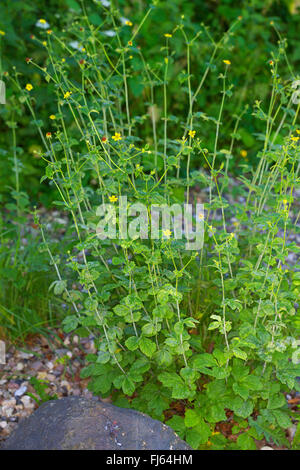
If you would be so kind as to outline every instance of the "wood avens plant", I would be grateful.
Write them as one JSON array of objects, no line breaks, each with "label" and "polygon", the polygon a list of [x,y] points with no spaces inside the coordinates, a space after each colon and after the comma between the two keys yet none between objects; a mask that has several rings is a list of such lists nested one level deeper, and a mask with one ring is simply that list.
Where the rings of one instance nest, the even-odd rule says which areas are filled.
[{"label": "wood avens plant", "polygon": [[[291,425],[293,417],[283,393],[300,387],[296,379],[300,375],[297,334],[300,324],[295,304],[299,298],[299,265],[291,267],[286,263],[289,255],[300,251],[289,235],[297,230],[294,195],[299,183],[299,132],[297,125],[299,106],[292,103],[292,75],[284,83],[278,73],[279,63],[286,60],[285,49],[280,46],[270,71],[270,104],[257,101],[252,111],[265,126],[265,133],[258,136],[262,144],[254,170],[243,160],[238,178],[233,181],[228,172],[228,163],[235,155],[239,139],[238,126],[250,109],[242,105],[225,140],[223,131],[226,121],[226,103],[233,97],[232,66],[226,46],[240,18],[217,43],[203,26],[203,32],[209,56],[202,77],[193,76],[193,47],[197,44],[199,32],[186,31],[183,20],[170,32],[162,32],[162,53],[155,65],[148,64],[139,45],[145,21],[151,21],[150,9],[139,26],[121,25],[119,11],[103,7],[104,24],[96,28],[85,15],[67,32],[46,31],[41,41],[50,54],[46,64],[38,64],[28,58],[29,65],[37,68],[47,81],[57,105],[57,111],[46,124],[38,121],[34,107],[34,87],[30,89],[17,73],[12,79],[21,92],[21,101],[28,106],[45,147],[44,158],[46,171],[41,181],[56,187],[59,208],[69,213],[73,239],[59,257],[52,255],[50,242],[36,212],[36,221],[42,229],[43,247],[47,251],[58,279],[50,288],[70,306],[63,323],[64,331],[94,336],[97,353],[88,355],[82,377],[90,377],[89,388],[95,395],[111,396],[116,404],[133,407],[168,423],[194,448],[222,449],[227,448],[256,449],[255,440],[265,439],[276,444],[286,443],[285,430]],[[115,236],[103,240],[98,236],[99,208],[109,204],[115,208],[126,195],[128,209],[137,202],[145,206],[151,219],[151,205],[204,202],[204,242],[198,251],[185,250],[185,241],[174,238],[174,230],[160,231],[159,238],[152,239],[149,227],[146,238],[123,238],[118,212],[105,213],[106,222],[117,225]],[[169,115],[168,104],[177,97],[168,95],[170,70],[178,59],[171,43],[177,35],[184,35],[187,56],[178,58],[185,69],[181,79],[187,108],[176,117]],[[214,96],[220,108],[216,116],[207,116],[197,101],[208,78],[216,67],[220,73],[220,88]],[[136,116],[131,111],[132,93],[129,84],[137,69],[144,82],[144,114]],[[208,149],[201,133],[202,123],[209,120],[215,136],[214,146]],[[230,440],[222,433],[224,421],[231,428]]]}]

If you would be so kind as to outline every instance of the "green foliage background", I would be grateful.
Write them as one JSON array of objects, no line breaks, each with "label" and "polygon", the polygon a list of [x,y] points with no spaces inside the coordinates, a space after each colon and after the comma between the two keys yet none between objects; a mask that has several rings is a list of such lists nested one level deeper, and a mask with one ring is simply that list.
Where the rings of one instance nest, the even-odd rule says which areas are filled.
[{"label": "green foliage background", "polygon": [[[226,110],[225,125],[222,129],[221,140],[225,144],[229,142],[235,114],[240,113],[246,103],[250,104],[239,130],[240,148],[248,150],[250,163],[256,164],[255,156],[260,143],[253,133],[257,131],[252,114],[254,99],[264,100],[269,92],[268,84],[270,75],[268,63],[276,49],[278,37],[269,22],[274,21],[280,34],[287,39],[287,54],[296,71],[300,60],[300,47],[298,39],[298,27],[300,18],[295,1],[217,1],[197,0],[192,2],[184,0],[156,1],[155,9],[151,13],[151,21],[145,23],[139,44],[147,62],[155,67],[162,53],[162,40],[164,33],[172,31],[183,14],[187,30],[201,31],[198,43],[191,54],[193,81],[202,75],[211,50],[208,39],[203,28],[204,23],[215,41],[219,40],[222,34],[239,15],[243,20],[225,46],[225,50],[218,52],[215,63],[221,62],[223,52],[232,63],[233,88],[234,96]],[[46,18],[48,23],[61,31],[65,31],[66,41],[74,40],[74,19],[83,12],[80,0],[34,1],[2,0],[0,4],[0,27],[5,33],[0,42],[1,57],[0,68],[0,79],[4,72],[12,73],[13,67],[23,74],[22,83],[33,83],[36,90],[35,99],[35,110],[41,120],[47,125],[50,113],[54,111],[51,95],[53,86],[45,81],[39,71],[34,71],[24,62],[27,57],[42,65],[48,55],[40,43],[44,32],[35,26],[38,18]],[[39,201],[47,205],[54,197],[44,184],[42,189],[37,182],[43,165],[36,152],[42,151],[29,115],[10,86],[7,91],[7,106],[0,107],[0,197],[6,201],[14,178],[8,145],[7,127],[13,120],[17,122],[17,151],[22,169],[21,186],[29,194],[32,201]],[[184,47],[184,38],[177,34],[172,43],[174,62],[170,64],[169,109],[174,118],[174,132],[177,128],[176,117],[184,114],[187,108],[187,96],[179,91],[186,85]],[[142,63],[135,53],[132,62],[132,75],[129,82],[131,105],[135,115],[146,113],[144,103],[148,97],[145,93],[141,69]],[[208,117],[216,118],[218,110],[219,68],[213,65],[205,88],[198,99],[199,105]],[[137,1],[115,1],[122,14],[135,24],[139,22],[150,3],[143,0]],[[103,22],[99,0],[85,1],[86,12],[92,24],[97,27]],[[208,149],[212,147],[214,137],[207,122],[202,121],[201,131]],[[280,73],[283,79],[289,75],[287,67],[282,66]],[[237,152],[235,156],[235,164],[231,164],[233,171],[241,157]],[[149,123],[143,128],[144,136],[148,135],[149,127]]]}]

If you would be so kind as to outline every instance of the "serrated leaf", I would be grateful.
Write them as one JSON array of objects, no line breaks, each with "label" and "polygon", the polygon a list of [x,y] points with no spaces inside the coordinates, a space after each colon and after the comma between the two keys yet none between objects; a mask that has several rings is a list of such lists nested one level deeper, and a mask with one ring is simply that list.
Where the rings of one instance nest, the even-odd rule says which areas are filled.
[{"label": "serrated leaf", "polygon": [[125,342],[126,347],[131,351],[132,351],[136,350],[139,346],[139,338],[135,336],[130,336]]},{"label": "serrated leaf", "polygon": [[193,427],[197,425],[200,421],[200,417],[196,412],[195,410],[188,409],[185,414],[184,422],[186,427]]},{"label": "serrated leaf", "polygon": [[125,395],[129,395],[129,396],[133,395],[135,388],[134,382],[127,377],[125,377],[123,382],[122,385],[122,389]]},{"label": "serrated leaf", "polygon": [[242,396],[240,397],[244,400],[247,400],[249,396],[249,391],[245,385],[243,384],[238,383],[234,383],[233,385],[233,389],[236,394]]},{"label": "serrated leaf", "polygon": [[257,449],[254,441],[252,437],[247,433],[242,433],[244,434],[239,435],[237,439],[237,444],[240,450],[255,450]]},{"label": "serrated leaf", "polygon": [[200,417],[199,423],[192,429],[187,430],[186,435],[186,440],[189,445],[195,449],[196,449],[201,445],[207,443],[208,440],[211,434],[211,431],[209,425],[201,418]]},{"label": "serrated leaf", "polygon": [[272,395],[269,398],[267,408],[272,410],[275,409],[283,407],[285,404],[286,406],[286,401],[284,396],[281,392],[280,394]]},{"label": "serrated leaf", "polygon": [[139,347],[142,352],[148,357],[152,357],[156,350],[156,346],[154,342],[149,339],[145,337],[141,337],[139,341]]},{"label": "serrated leaf", "polygon": [[252,413],[253,411],[253,404],[250,400],[244,401],[241,397],[237,397],[233,400],[232,405],[232,409],[236,415],[240,417],[245,418],[249,417]]}]

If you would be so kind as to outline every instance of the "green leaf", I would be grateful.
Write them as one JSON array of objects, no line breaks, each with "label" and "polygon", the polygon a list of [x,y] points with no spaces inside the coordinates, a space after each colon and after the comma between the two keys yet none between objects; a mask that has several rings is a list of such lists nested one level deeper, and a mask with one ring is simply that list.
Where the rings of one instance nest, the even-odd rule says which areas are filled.
[{"label": "green leaf", "polygon": [[139,341],[138,337],[134,336],[130,336],[125,342],[126,347],[131,351],[132,351],[136,350],[139,346]]},{"label": "green leaf", "polygon": [[249,396],[249,391],[246,386],[242,383],[243,384],[238,383],[234,383],[233,385],[233,389],[236,394],[239,395],[240,395],[243,400],[247,400]]},{"label": "green leaf", "polygon": [[130,396],[133,395],[135,388],[134,382],[127,377],[125,377],[123,382],[122,385],[122,389],[124,393],[125,394]]},{"label": "green leaf", "polygon": [[232,404],[232,408],[235,414],[240,417],[245,418],[249,417],[252,414],[253,410],[253,404],[250,400],[245,401],[241,399],[243,398],[237,397],[233,400]]},{"label": "green leaf", "polygon": [[275,409],[283,407],[285,404],[286,406],[286,401],[284,396],[281,392],[280,394],[272,395],[269,398],[267,408],[270,409]]},{"label": "green leaf", "polygon": [[151,358],[156,350],[156,346],[154,342],[149,339],[145,337],[141,337],[139,341],[139,346],[140,350],[147,356]]},{"label": "green leaf", "polygon": [[244,366],[241,362],[234,358],[232,370],[232,374],[234,378],[236,381],[240,381],[244,379],[248,376],[249,372],[249,368]]},{"label": "green leaf", "polygon": [[247,360],[247,353],[238,348],[233,348],[232,351],[235,357],[239,358],[243,360]]},{"label": "green leaf", "polygon": [[237,444],[240,450],[256,450],[257,448],[253,439],[248,433],[244,433],[240,435],[239,435],[237,439]]},{"label": "green leaf", "polygon": [[201,445],[207,443],[208,440],[211,434],[211,431],[209,426],[201,417],[199,422],[194,428],[187,430],[186,435],[186,440],[189,445],[195,449],[196,449]]},{"label": "green leaf", "polygon": [[63,330],[67,333],[71,332],[72,331],[77,327],[79,323],[79,319],[74,315],[70,315],[64,319],[62,323],[63,325]]},{"label": "green leaf", "polygon": [[130,312],[130,310],[128,306],[121,304],[114,306],[113,310],[117,315],[122,316],[128,315]]},{"label": "green leaf", "polygon": [[275,429],[271,429],[270,425],[264,420],[262,416],[258,416],[256,420],[253,420],[250,416],[248,419],[250,425],[254,428],[255,428],[258,433],[258,434],[262,435],[266,438],[267,442],[271,442],[273,441],[276,445],[280,445],[281,444],[289,446],[289,443],[285,436],[283,431],[281,430]]},{"label": "green leaf", "polygon": [[158,375],[158,380],[161,381],[164,386],[171,388],[177,385],[177,384],[181,384],[183,385],[184,383],[180,376],[174,372],[163,372]]},{"label": "green leaf", "polygon": [[81,11],[80,5],[74,0],[66,0],[66,2],[69,7],[70,8],[78,13],[79,12]]},{"label": "green leaf", "polygon": [[142,328],[142,332],[144,336],[151,336],[155,335],[155,327],[153,323],[146,323]]},{"label": "green leaf", "polygon": [[287,429],[292,426],[292,422],[288,414],[288,412],[286,412],[279,410],[273,410],[272,413],[274,415],[279,426],[284,429]]},{"label": "green leaf", "polygon": [[171,365],[172,363],[172,356],[169,351],[165,350],[167,349],[162,349],[158,351],[157,351],[155,355],[155,359],[160,366],[165,366],[167,367]]},{"label": "green leaf", "polygon": [[183,439],[185,434],[186,428],[184,422],[184,418],[180,416],[175,415],[169,420],[168,420],[166,424],[171,427],[174,431],[178,433],[181,438]]},{"label": "green leaf", "polygon": [[200,420],[200,416],[197,414],[195,410],[188,409],[185,414],[184,422],[186,427],[193,427],[198,424]]},{"label": "green leaf", "polygon": [[189,398],[194,394],[190,390],[188,386],[187,386],[179,375],[175,373],[164,372],[160,374],[159,373],[158,378],[163,384],[165,386],[172,389],[172,398],[179,399],[184,399]]},{"label": "green leaf", "polygon": [[229,367],[223,368],[225,367],[214,367],[210,370],[209,374],[218,379],[223,379],[229,376],[231,371],[231,368]]},{"label": "green leaf", "polygon": [[205,415],[206,420],[211,423],[216,423],[221,421],[225,421],[228,419],[224,410],[224,406],[220,403],[215,403],[209,406],[207,415]]},{"label": "green leaf", "polygon": [[202,370],[206,370],[206,368],[213,367],[217,365],[217,361],[216,360],[212,354],[205,353],[201,354],[196,355],[193,361],[193,367],[201,371]]},{"label": "green leaf", "polygon": [[143,357],[134,362],[131,367],[130,372],[141,374],[145,373],[146,371],[150,369],[150,364],[149,360]]},{"label": "green leaf", "polygon": [[188,386],[184,384],[179,384],[179,383],[175,385],[172,390],[172,398],[177,399],[188,399],[192,397],[195,393],[191,392]]},{"label": "green leaf", "polygon": [[107,376],[102,375],[94,378],[90,383],[88,388],[95,394],[102,394],[106,393],[110,390],[112,382],[108,380]]},{"label": "green leaf", "polygon": [[108,362],[110,359],[110,353],[106,351],[99,351],[98,354],[97,358],[97,362],[100,363],[104,364]]},{"label": "green leaf", "polygon": [[94,364],[89,364],[88,366],[83,368],[80,372],[80,378],[84,379],[89,377],[93,374],[92,373],[94,366]]},{"label": "green leaf", "polygon": [[243,382],[243,383],[248,389],[256,391],[261,390],[262,390],[263,386],[263,384],[260,377],[258,377],[254,375],[248,375]]}]

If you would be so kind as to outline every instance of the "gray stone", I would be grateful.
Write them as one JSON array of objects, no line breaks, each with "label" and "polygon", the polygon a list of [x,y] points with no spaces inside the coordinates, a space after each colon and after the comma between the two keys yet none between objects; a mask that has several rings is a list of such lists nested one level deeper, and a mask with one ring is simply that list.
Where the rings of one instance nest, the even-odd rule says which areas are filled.
[{"label": "gray stone", "polygon": [[121,408],[100,401],[96,398],[89,399],[81,397],[67,397],[56,400],[52,400],[41,405],[32,415],[20,422],[19,426],[3,444],[2,449],[13,450],[75,450],[79,449],[100,450],[190,450],[189,446],[177,436],[170,427],[141,413],[131,409]]}]

